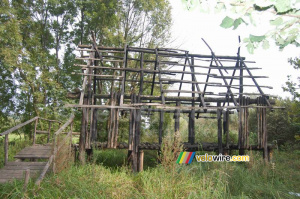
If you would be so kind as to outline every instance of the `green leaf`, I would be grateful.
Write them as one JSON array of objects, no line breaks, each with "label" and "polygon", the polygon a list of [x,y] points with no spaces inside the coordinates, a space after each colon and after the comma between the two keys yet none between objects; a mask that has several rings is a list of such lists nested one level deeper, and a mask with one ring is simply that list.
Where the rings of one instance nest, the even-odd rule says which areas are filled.
[{"label": "green leaf", "polygon": [[282,24],[283,22],[283,21],[282,17],[279,17],[274,20],[270,20],[270,24],[273,25],[278,26]]},{"label": "green leaf", "polygon": [[275,4],[275,7],[278,13],[283,13],[289,11],[291,8],[291,1],[289,0],[277,0]]},{"label": "green leaf", "polygon": [[260,42],[266,38],[263,34],[263,36],[259,36],[251,35],[251,33],[249,37],[251,42]]},{"label": "green leaf", "polygon": [[264,40],[262,46],[264,50],[268,49],[270,46],[270,45],[268,40]]},{"label": "green leaf", "polygon": [[285,41],[281,36],[278,36],[276,39],[277,44],[282,45],[286,42]]},{"label": "green leaf", "polygon": [[242,18],[237,18],[239,19],[234,20],[233,26],[234,26],[233,30],[234,30],[243,22]]},{"label": "green leaf", "polygon": [[233,26],[234,22],[235,21],[231,18],[227,16],[223,19],[223,20],[221,24],[219,25],[224,28],[229,28]]},{"label": "green leaf", "polygon": [[254,47],[253,43],[248,43],[247,45],[247,49],[250,54],[253,54],[254,52]]}]

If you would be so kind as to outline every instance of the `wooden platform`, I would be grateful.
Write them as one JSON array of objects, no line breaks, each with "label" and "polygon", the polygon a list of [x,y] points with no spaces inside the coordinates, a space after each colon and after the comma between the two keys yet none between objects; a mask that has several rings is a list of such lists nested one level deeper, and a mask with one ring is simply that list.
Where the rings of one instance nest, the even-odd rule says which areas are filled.
[{"label": "wooden platform", "polygon": [[[44,168],[46,166],[47,162],[35,162],[35,160],[42,159],[49,159],[51,155],[52,149],[51,144],[46,144],[48,145],[36,145],[28,147],[25,148],[18,153],[13,157],[17,159],[15,162],[7,162],[7,163],[4,167],[0,169],[0,183],[4,183],[13,181],[15,179],[23,179],[25,176],[25,171],[30,168],[30,178],[34,178],[38,176]],[[30,162],[22,162],[22,160],[27,160],[28,158]]]},{"label": "wooden platform", "polygon": [[27,147],[22,150],[16,155],[15,154],[14,158],[23,160],[26,159],[49,159],[51,155],[52,149],[51,145],[49,144],[45,145],[35,145],[28,147]]}]

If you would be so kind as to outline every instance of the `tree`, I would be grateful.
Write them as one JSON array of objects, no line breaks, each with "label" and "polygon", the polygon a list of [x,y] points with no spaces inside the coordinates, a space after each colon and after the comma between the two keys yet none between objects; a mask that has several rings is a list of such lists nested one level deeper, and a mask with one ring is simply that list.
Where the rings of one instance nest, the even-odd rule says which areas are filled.
[{"label": "tree", "polygon": [[282,49],[291,44],[298,47],[300,43],[300,35],[298,34],[300,27],[300,14],[299,7],[300,3],[299,1],[285,0],[266,0],[262,1],[258,0],[251,0],[247,1],[235,0],[228,1],[222,0],[212,1],[190,0],[182,0],[182,1],[187,9],[191,9],[200,4],[200,7],[203,12],[208,12],[212,10],[216,12],[225,11],[230,11],[230,14],[224,18],[220,26],[227,29],[229,28],[236,29],[242,24],[256,26],[256,22],[259,17],[262,20],[268,20],[273,27],[272,29],[268,31],[263,35],[249,35],[249,37],[244,39],[244,43],[246,43],[248,51],[251,53],[261,44],[264,49],[268,49],[270,45],[269,42],[273,40],[278,47]]},{"label": "tree", "polygon": [[[288,77],[288,81],[286,82],[286,86],[284,87],[283,88],[284,91],[288,92],[292,95],[294,100],[300,101],[300,95],[299,91],[300,87],[300,77],[298,77],[298,84],[293,82],[291,79],[291,78],[290,74]],[[300,58],[291,58],[290,57],[289,62],[293,67],[294,69],[299,70],[300,68]]]}]

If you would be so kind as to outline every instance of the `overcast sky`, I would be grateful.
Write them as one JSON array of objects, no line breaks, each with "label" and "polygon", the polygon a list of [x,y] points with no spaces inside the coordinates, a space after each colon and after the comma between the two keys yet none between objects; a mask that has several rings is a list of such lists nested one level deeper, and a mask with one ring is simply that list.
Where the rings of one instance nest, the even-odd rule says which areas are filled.
[{"label": "overcast sky", "polygon": [[[268,20],[264,20],[258,21],[257,27],[242,26],[236,30],[228,29],[224,29],[219,26],[226,15],[226,13],[220,14],[202,14],[197,8],[192,11],[185,10],[180,0],[172,0],[171,4],[173,8],[172,13],[173,20],[172,35],[172,41],[171,46],[190,51],[191,53],[206,54],[210,54],[209,50],[202,41],[201,38],[204,38],[212,48],[217,55],[229,55],[236,56],[238,45],[238,36],[240,35],[242,39],[249,36],[249,34],[258,35],[264,34],[270,26]],[[262,85],[273,86],[274,90],[267,89],[263,89],[266,93],[283,97],[289,97],[290,95],[282,90],[282,87],[287,79],[287,75],[293,75],[295,82],[299,72],[299,71],[294,70],[288,62],[288,58],[299,56],[299,49],[293,46],[286,47],[283,51],[279,51],[277,47],[271,45],[270,49],[264,50],[261,48],[255,50],[253,55],[249,54],[245,46],[242,46],[240,55],[246,57],[246,60],[256,61],[256,64],[252,64],[253,67],[261,67],[263,70],[255,70],[252,75],[269,76],[269,79],[259,79],[259,84]],[[262,19],[269,17],[267,16]]]}]

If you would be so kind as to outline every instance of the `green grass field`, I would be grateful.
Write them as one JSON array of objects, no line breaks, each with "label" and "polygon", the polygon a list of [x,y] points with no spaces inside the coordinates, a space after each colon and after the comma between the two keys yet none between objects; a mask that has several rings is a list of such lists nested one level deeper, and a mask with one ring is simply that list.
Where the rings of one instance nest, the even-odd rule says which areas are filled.
[{"label": "green grass field", "polygon": [[274,162],[266,165],[262,160],[260,153],[250,152],[250,162],[246,163],[199,163],[194,160],[192,164],[188,165],[178,165],[174,162],[169,164],[157,165],[156,156],[156,151],[145,151],[145,171],[135,174],[132,173],[126,163],[126,158],[127,152],[124,150],[106,150],[104,151],[95,151],[93,163],[82,166],[76,165],[56,175],[50,174],[45,178],[40,187],[34,186],[34,181],[31,181],[26,192],[23,192],[23,181],[18,181],[8,184],[0,185],[0,198],[112,198],[299,198],[288,193],[291,192],[300,193],[300,167],[299,150],[292,153],[275,151],[274,156]]}]

